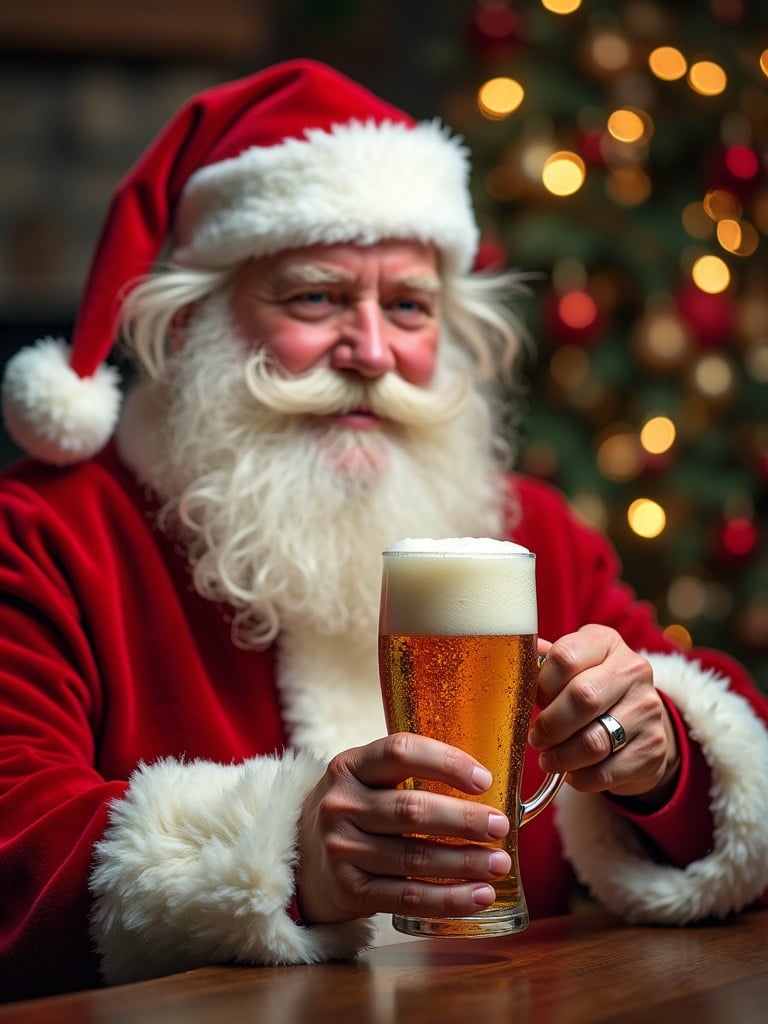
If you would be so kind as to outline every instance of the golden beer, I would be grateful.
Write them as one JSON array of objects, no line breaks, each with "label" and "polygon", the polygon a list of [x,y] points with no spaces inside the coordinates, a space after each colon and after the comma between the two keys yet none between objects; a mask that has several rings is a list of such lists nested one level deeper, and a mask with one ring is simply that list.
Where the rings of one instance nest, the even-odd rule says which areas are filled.
[{"label": "golden beer", "polygon": [[[470,753],[494,775],[490,790],[474,799],[502,809],[517,806],[526,739],[533,707],[538,667],[535,636],[380,636],[379,663],[388,732],[407,731],[430,736]],[[495,884],[497,895],[496,908],[520,902],[518,878],[509,876]],[[442,784],[430,781],[409,780],[409,786],[473,799]],[[517,831],[513,828],[506,838],[495,844],[506,849],[516,864]]]},{"label": "golden beer", "polygon": [[[552,799],[562,778],[550,775],[531,802],[520,803],[520,786],[528,732],[535,698],[538,663],[534,555],[516,545],[488,540],[421,541],[400,542],[385,551],[379,638],[379,670],[388,732],[405,731],[428,735],[468,752],[493,773],[491,790],[474,798],[431,780],[409,779],[404,785],[457,796],[501,808],[511,820],[510,833],[495,844],[507,850],[513,866],[507,878],[493,882],[498,896],[492,907],[466,918],[426,919],[394,915],[395,928],[410,934],[454,935],[464,937],[503,934],[527,927],[528,915],[519,875],[517,850],[518,826],[533,817]],[[449,836],[438,841],[464,843]],[[446,884],[451,879],[431,879]]]}]

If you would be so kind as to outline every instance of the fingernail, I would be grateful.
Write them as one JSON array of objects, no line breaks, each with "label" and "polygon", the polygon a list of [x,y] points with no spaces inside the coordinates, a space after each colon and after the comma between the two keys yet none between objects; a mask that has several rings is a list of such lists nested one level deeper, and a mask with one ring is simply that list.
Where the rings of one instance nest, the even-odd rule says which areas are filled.
[{"label": "fingernail", "polygon": [[490,886],[484,884],[473,889],[472,893],[473,903],[478,906],[487,907],[494,903],[496,899],[496,895],[495,890]]},{"label": "fingernail", "polygon": [[500,838],[506,835],[509,829],[509,822],[506,816],[497,813],[491,812],[488,818],[488,836],[495,838]]},{"label": "fingernail", "polygon": [[511,858],[504,850],[495,850],[489,854],[489,871],[494,875],[500,877],[508,874],[511,868]]},{"label": "fingernail", "polygon": [[472,774],[472,780],[473,784],[478,791],[484,792],[490,787],[492,780],[492,775],[488,770],[480,766],[474,766]]}]

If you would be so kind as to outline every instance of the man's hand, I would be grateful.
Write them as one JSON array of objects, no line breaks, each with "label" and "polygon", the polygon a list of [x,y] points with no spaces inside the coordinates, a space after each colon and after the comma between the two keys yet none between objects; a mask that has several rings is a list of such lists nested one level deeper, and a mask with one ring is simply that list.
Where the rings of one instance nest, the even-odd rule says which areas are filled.
[{"label": "man's hand", "polygon": [[[672,791],[679,768],[679,755],[673,725],[653,683],[652,669],[648,661],[628,648],[618,633],[604,626],[589,625],[550,644],[539,640],[539,650],[547,656],[540,670],[538,699],[541,710],[528,736],[533,748],[543,751],[538,762],[544,771],[567,772],[570,785],[581,791],[607,791],[617,796],[637,798],[649,806],[660,806]],[[597,718],[609,712],[623,727],[628,743],[613,753],[610,738]]]},{"label": "man's hand", "polygon": [[[468,754],[428,737],[399,733],[337,755],[305,802],[299,829],[299,862],[297,868],[297,896],[300,909],[307,922],[322,923],[341,921],[381,912],[430,916],[463,916],[482,910],[494,902],[496,894],[489,882],[506,875],[512,866],[509,855],[501,849],[480,845],[494,843],[507,834],[510,822],[500,810],[461,797],[397,787],[410,777],[433,780],[475,797],[489,789],[490,773]],[[433,837],[453,837],[452,843],[438,842]]]}]

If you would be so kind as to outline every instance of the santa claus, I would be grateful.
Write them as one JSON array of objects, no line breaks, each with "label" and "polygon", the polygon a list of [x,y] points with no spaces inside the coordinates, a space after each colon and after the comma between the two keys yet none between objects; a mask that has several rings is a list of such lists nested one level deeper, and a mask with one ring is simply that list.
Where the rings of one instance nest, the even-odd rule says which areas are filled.
[{"label": "santa claus", "polygon": [[[565,913],[575,874],[607,907],[630,920],[677,924],[728,914],[759,900],[768,883],[767,703],[740,667],[719,652],[677,652],[618,576],[618,563],[606,540],[579,522],[556,492],[513,473],[514,440],[503,427],[516,400],[514,369],[520,335],[508,305],[515,277],[472,273],[478,235],[469,198],[467,153],[438,122],[420,123],[330,69],[304,60],[282,64],[195,97],[179,112],[120,186],[109,212],[70,345],[49,338],[13,358],[2,385],[6,423],[31,457],[5,471],[0,488],[0,885],[5,998],[141,978],[213,962],[294,963],[351,955],[377,938],[377,920],[397,912],[444,918],[483,911],[511,862],[498,842],[510,828],[504,813],[476,798],[489,787],[489,772],[469,754],[420,735],[386,736],[375,661],[381,550],[401,536],[512,538],[537,554],[542,667],[528,769],[568,773],[557,803],[522,832],[520,860],[532,914]],[[122,406],[116,372],[106,361],[120,332],[140,371]],[[413,775],[446,783],[457,794],[404,797],[400,784]]]}]

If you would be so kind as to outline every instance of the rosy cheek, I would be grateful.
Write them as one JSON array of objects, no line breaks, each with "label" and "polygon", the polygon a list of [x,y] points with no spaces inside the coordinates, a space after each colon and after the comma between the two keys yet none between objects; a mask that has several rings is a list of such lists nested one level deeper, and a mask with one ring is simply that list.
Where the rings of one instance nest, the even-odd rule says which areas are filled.
[{"label": "rosy cheek", "polygon": [[266,344],[269,349],[288,373],[302,373],[320,364],[327,350],[327,345],[323,344],[322,338],[313,337],[312,332],[302,331],[283,331],[273,333]]},{"label": "rosy cheek", "polygon": [[398,356],[398,370],[401,376],[410,383],[419,386],[427,386],[431,381],[435,370],[437,355],[437,343],[431,339],[417,342],[410,346],[404,346]]}]

